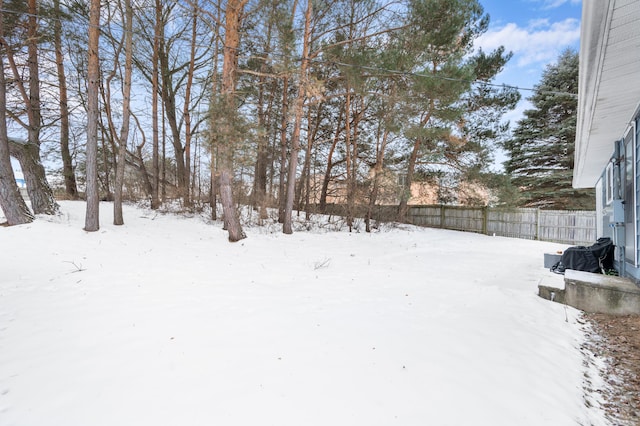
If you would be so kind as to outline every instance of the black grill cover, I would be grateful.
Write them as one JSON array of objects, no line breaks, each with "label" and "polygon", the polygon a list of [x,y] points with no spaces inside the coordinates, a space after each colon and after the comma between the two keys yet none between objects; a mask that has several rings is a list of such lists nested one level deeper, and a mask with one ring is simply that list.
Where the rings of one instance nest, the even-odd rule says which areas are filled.
[{"label": "black grill cover", "polygon": [[595,244],[589,247],[578,246],[569,248],[562,253],[561,263],[564,269],[569,269],[596,273],[600,273],[603,269],[608,270],[613,269],[613,262],[614,246],[610,238],[599,238]]}]

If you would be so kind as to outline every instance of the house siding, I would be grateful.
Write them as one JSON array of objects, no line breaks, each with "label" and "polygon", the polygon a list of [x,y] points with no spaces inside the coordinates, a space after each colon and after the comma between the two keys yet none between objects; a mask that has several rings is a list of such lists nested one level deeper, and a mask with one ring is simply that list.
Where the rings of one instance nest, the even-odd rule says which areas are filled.
[{"label": "house siding", "polygon": [[[624,200],[624,207],[627,220],[624,228],[616,228],[613,219],[613,203],[608,201],[607,193],[608,188],[606,167],[602,174],[596,186],[596,199],[598,216],[597,233],[598,237],[610,237],[616,245],[616,266],[619,271],[624,270],[624,275],[640,282],[640,266],[637,261],[640,257],[640,220],[638,212],[640,212],[640,146],[637,142],[640,138],[640,115],[637,110],[631,122],[631,126],[624,130],[625,141],[633,144],[631,152],[633,153],[632,165],[633,187],[631,191],[625,191],[625,173],[626,161],[621,162],[618,167],[617,176],[619,177],[617,187],[612,190],[614,198],[623,197],[627,194],[627,199],[630,195],[632,200]],[[623,142],[621,148],[621,154],[625,155],[625,143]],[[624,252],[619,247],[626,247]],[[615,160],[612,154],[611,163]],[[628,229],[630,225],[634,229]],[[621,262],[625,262],[622,268]],[[633,249],[633,253],[628,252]],[[630,136],[633,140],[629,141]]]},{"label": "house siding", "polygon": [[[639,205],[640,193],[640,150],[638,146],[640,119],[639,109],[640,91],[640,57],[637,53],[640,48],[640,1],[635,0],[582,1],[581,38],[577,121],[573,183],[574,188],[589,188],[597,185],[598,237],[611,237],[616,245],[616,266],[621,274],[640,282],[640,237]],[[616,213],[617,223],[613,223],[613,205],[617,206]],[[625,154],[627,159],[633,158],[631,162],[623,162]]]},{"label": "house siding", "polygon": [[634,198],[632,203],[634,218],[634,229],[632,234],[635,241],[635,249],[633,258],[633,262],[627,262],[627,268],[629,273],[636,279],[640,279],[640,269],[638,264],[640,244],[638,233],[640,226],[638,215],[640,198],[639,196],[640,180],[640,153],[638,139],[639,118],[637,114],[632,121],[633,125],[631,131],[634,137],[634,152],[635,156],[634,161]]}]

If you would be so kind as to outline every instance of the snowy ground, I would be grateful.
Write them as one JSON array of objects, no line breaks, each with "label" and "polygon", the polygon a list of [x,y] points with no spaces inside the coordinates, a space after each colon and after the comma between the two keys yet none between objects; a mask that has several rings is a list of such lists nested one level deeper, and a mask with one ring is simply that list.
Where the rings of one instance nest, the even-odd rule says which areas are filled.
[{"label": "snowy ground", "polygon": [[598,386],[599,378],[585,365],[584,326],[578,311],[537,297],[537,284],[548,272],[542,266],[543,254],[566,248],[556,244],[412,227],[387,227],[375,233],[299,232],[285,237],[276,226],[247,229],[248,239],[231,245],[217,223],[125,207],[125,226],[112,226],[112,205],[101,203],[101,230],[95,233],[84,233],[84,203],[63,201],[60,217],[40,217],[32,224],[0,229],[0,425],[112,426],[167,425],[387,426],[392,425],[607,425],[595,393],[584,390]]}]

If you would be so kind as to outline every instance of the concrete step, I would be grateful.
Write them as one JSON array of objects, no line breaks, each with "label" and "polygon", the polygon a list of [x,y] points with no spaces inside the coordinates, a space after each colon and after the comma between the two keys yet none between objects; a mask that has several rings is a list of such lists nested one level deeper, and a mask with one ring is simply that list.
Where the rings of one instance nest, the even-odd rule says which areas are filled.
[{"label": "concrete step", "polygon": [[539,285],[539,296],[559,303],[563,303],[586,312],[621,315],[632,314],[640,314],[640,288],[631,279],[613,276],[570,270],[566,270],[564,276],[564,288],[558,288],[555,281],[552,286],[547,282],[542,281]]},{"label": "concrete step", "polygon": [[565,302],[564,277],[563,275],[547,272],[541,279],[538,285],[539,296],[548,300],[564,304]]}]

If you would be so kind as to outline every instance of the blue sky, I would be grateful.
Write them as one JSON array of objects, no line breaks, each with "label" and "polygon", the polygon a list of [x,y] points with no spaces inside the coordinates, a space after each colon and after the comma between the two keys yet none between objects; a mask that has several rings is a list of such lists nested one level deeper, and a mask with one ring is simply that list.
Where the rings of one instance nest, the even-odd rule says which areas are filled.
[{"label": "blue sky", "polygon": [[[498,82],[525,88],[531,88],[540,81],[542,73],[548,64],[555,63],[560,53],[569,47],[579,51],[581,0],[479,0],[491,18],[489,30],[478,40],[477,45],[486,50],[492,50],[503,44],[507,51],[513,52],[513,56],[503,72],[498,77]],[[522,111],[530,106],[524,98],[518,107],[509,117],[513,122],[522,116]],[[531,91],[521,91],[523,98],[530,96]]]},{"label": "blue sky", "polygon": [[[497,76],[497,83],[532,89],[540,80],[544,69],[550,64],[555,63],[561,52],[568,48],[579,50],[581,7],[581,0],[479,0],[491,18],[489,30],[476,42],[477,46],[489,51],[501,46],[514,53],[504,71]],[[512,128],[523,115],[524,110],[531,108],[531,104],[525,99],[532,95],[531,91],[521,90],[522,99],[515,110],[509,113],[505,118],[511,122]],[[501,153],[497,153],[496,163],[501,164],[505,159]]]}]

